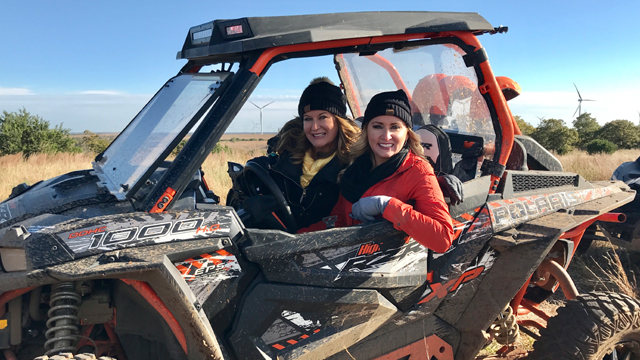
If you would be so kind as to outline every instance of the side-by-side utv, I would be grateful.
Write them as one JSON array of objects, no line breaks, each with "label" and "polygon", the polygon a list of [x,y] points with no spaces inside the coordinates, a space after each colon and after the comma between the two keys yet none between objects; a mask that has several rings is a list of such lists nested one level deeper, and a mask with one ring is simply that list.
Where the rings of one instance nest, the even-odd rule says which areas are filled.
[{"label": "side-by-side utv", "polygon": [[[622,182],[587,182],[577,174],[564,172],[558,160],[531,138],[521,135],[507,104],[510,80],[495,77],[478,36],[503,32],[475,13],[417,12],[368,12],[217,20],[191,28],[178,58],[189,62],[166,83],[93,164],[93,169],[70,173],[29,186],[20,184],[0,206],[0,346],[6,359],[89,359],[102,356],[123,360],[172,359],[420,359],[455,360],[473,359],[492,338],[503,344],[513,343],[519,328],[537,338],[531,359],[636,359],[640,357],[640,304],[634,299],[615,293],[578,294],[566,270],[586,228],[595,221],[623,221],[625,217],[612,211],[632,200],[635,194]],[[464,184],[465,202],[450,208],[456,238],[447,253],[432,252],[386,222],[298,234],[288,204],[265,170],[254,163],[229,165],[230,177],[245,179],[246,196],[271,193],[279,204],[273,210],[282,221],[282,229],[252,229],[241,201],[230,206],[220,205],[198,169],[274,62],[317,56],[333,60],[353,118],[360,117],[373,94],[402,88],[409,95],[416,129],[429,125],[443,133],[438,171],[458,176]],[[552,319],[537,307],[560,287],[569,300]],[[167,157],[188,133],[188,142],[171,162]],[[536,321],[519,317],[526,312],[537,315]]]}]

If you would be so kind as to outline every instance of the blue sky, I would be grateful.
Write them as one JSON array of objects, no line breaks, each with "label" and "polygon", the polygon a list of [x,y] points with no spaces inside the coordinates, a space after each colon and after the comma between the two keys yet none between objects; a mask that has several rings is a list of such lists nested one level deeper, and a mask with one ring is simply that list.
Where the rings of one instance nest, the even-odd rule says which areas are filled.
[{"label": "blue sky", "polygon": [[[584,104],[583,111],[591,112],[601,124],[616,119],[628,119],[637,123],[640,106],[640,72],[638,63],[640,49],[637,45],[637,27],[640,1],[564,1],[511,2],[467,1],[315,1],[191,1],[187,2],[151,1],[57,1],[5,0],[0,3],[0,43],[2,47],[0,64],[0,110],[15,111],[23,107],[56,125],[62,123],[73,131],[119,131],[128,123],[167,79],[176,74],[186,61],[175,61],[176,52],[181,48],[189,28],[215,19],[229,19],[242,17],[381,10],[458,11],[478,12],[492,24],[509,26],[509,34],[480,36],[480,40],[486,49],[495,74],[509,76],[523,87],[523,95],[510,102],[511,110],[535,125],[539,117],[560,118],[570,122],[578,103],[573,81],[577,84],[583,97],[598,100]],[[296,99],[312,77],[326,75],[336,78],[330,61],[313,60],[312,67],[294,64],[272,69],[251,98],[259,106],[276,101],[264,110],[265,131],[274,131],[295,113]],[[257,128],[258,110],[248,103],[228,131],[246,131]]]}]

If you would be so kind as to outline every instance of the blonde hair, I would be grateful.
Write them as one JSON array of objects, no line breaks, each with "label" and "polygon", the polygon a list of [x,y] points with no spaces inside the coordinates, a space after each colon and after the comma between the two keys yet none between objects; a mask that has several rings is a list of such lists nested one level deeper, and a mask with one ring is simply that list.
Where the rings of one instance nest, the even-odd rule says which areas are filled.
[{"label": "blonde hair", "polygon": [[[280,139],[275,149],[278,154],[287,151],[291,153],[291,162],[294,164],[302,163],[306,152],[310,149],[314,149],[313,146],[306,137],[300,117],[296,117],[285,124],[280,132]],[[360,132],[358,125],[352,120],[332,114],[336,121],[338,128],[338,133],[336,137],[337,145],[337,156],[341,164],[347,164],[349,161],[350,148],[357,139]],[[313,153],[314,158],[316,153]]]},{"label": "blonde hair", "polygon": [[[368,153],[371,158],[371,162],[375,168],[375,161],[373,151],[370,146],[368,140],[368,133],[367,129],[370,123],[361,130],[359,139],[350,147],[351,151],[349,155],[349,164],[351,164],[359,157]],[[424,155],[424,151],[420,141],[420,137],[412,130],[405,126],[407,129],[407,141],[406,146],[416,155],[424,159],[426,159]]]}]

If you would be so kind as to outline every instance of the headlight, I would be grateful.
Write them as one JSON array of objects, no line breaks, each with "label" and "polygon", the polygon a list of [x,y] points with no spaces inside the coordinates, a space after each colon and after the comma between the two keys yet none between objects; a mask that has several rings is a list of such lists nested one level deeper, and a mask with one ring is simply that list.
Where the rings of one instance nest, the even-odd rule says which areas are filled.
[{"label": "headlight", "polygon": [[26,253],[24,249],[24,242],[31,234],[22,226],[17,226],[6,231],[6,232],[0,241],[0,257],[4,270],[9,272],[16,271],[22,271],[27,270]]},{"label": "headlight", "polygon": [[26,258],[26,254],[24,249],[18,248],[0,248],[0,257],[2,261],[2,265],[5,271],[9,272],[18,271],[22,271],[27,270]]}]

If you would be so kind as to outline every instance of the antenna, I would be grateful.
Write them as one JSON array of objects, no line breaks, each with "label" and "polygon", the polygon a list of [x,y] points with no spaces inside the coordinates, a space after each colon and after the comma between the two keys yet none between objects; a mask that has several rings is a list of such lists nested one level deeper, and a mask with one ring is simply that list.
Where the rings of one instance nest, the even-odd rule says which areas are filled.
[{"label": "antenna", "polygon": [[254,103],[250,101],[249,101],[250,103],[260,110],[260,124],[261,134],[263,134],[263,109],[276,101],[273,101],[261,107],[258,106]]},{"label": "antenna", "polygon": [[578,114],[578,118],[581,114],[581,105],[582,101],[597,101],[595,100],[587,99],[583,99],[580,94],[578,89],[575,83],[573,83],[575,87],[579,97],[578,102],[579,102],[579,106],[578,107],[574,113],[572,117],[574,117],[577,112]]}]

